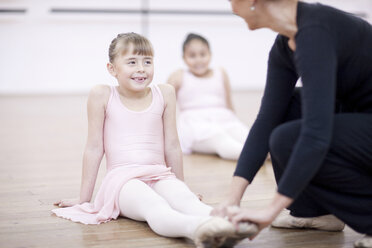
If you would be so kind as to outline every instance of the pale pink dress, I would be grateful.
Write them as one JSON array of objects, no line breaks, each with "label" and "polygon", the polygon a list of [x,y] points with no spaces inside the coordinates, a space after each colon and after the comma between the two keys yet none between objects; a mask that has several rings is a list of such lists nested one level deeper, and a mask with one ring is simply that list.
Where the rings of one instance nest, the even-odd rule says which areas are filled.
[{"label": "pale pink dress", "polygon": [[161,179],[166,179],[175,178],[175,176],[165,164],[164,153],[164,142],[163,123],[164,101],[162,94],[158,86],[151,86],[152,96],[152,104],[145,110],[140,112],[132,111],[125,107],[120,100],[119,95],[115,87],[112,87],[111,94],[107,106],[104,125],[104,147],[107,165],[107,173],[102,183],[93,203],[85,203],[66,208],[60,208],[52,210],[57,216],[86,224],[98,224],[109,221],[118,217],[120,213],[118,201],[119,194],[122,187],[128,180],[136,178],[149,184],[150,186],[155,182]]},{"label": "pale pink dress", "polygon": [[188,154],[192,152],[192,147],[195,142],[202,141],[212,137],[220,132],[230,129],[241,129],[243,133],[248,133],[248,129],[246,125],[241,122],[237,117],[234,112],[227,108],[226,101],[226,95],[222,71],[214,68],[212,77],[206,78],[197,77],[187,70],[184,72],[182,84],[177,93],[177,104],[179,109],[179,113],[177,125],[181,147],[184,154]]}]

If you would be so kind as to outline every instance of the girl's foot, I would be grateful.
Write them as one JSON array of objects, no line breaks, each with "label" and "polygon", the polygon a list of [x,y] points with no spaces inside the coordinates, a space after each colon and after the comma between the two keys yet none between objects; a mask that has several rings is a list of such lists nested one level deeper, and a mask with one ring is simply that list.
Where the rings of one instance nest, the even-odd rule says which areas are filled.
[{"label": "girl's foot", "polygon": [[343,231],[345,224],[334,216],[332,215],[325,215],[317,217],[304,218],[291,216],[288,210],[284,210],[272,223],[270,226],[278,228],[296,228],[315,229],[327,231]]},{"label": "girl's foot", "polygon": [[253,236],[258,233],[258,229],[257,225],[251,223],[245,222],[243,222],[238,225],[238,230],[235,230],[235,235],[232,237],[227,237],[221,247],[226,248],[234,247],[235,245],[241,241],[246,238],[249,238]]},{"label": "girl's foot", "polygon": [[195,244],[199,248],[203,248],[232,247],[240,241],[244,239],[252,236],[257,233],[258,230],[256,225],[247,223],[243,223],[239,225],[239,229],[236,231],[232,223],[225,219],[220,217],[211,217],[210,219],[200,225],[195,232],[194,239]]},{"label": "girl's foot", "polygon": [[365,236],[359,240],[358,240],[354,243],[354,247],[357,248],[372,248],[372,237],[371,235],[367,235]]},{"label": "girl's foot", "polygon": [[194,237],[194,241],[197,248],[211,248],[220,247],[224,240],[226,236],[231,236],[235,231],[233,225],[228,221],[222,218],[218,217],[213,217],[199,225],[195,232]]}]

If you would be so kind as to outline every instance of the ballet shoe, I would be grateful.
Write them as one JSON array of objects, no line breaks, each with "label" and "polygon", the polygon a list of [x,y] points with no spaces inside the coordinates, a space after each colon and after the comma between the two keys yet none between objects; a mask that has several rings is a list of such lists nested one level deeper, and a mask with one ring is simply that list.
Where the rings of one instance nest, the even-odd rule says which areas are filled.
[{"label": "ballet shoe", "polygon": [[197,248],[214,248],[223,247],[225,248],[232,247],[242,240],[251,237],[257,233],[258,229],[256,225],[248,223],[242,223],[238,225],[238,230],[235,229],[232,223],[225,219],[220,217],[212,217],[200,225],[196,230],[194,236],[194,241]]},{"label": "ballet shoe", "polygon": [[290,215],[288,210],[280,212],[282,213],[272,222],[271,226],[277,228],[291,228],[310,229],[314,229],[326,231],[342,231],[346,225],[340,220],[332,215],[325,215],[317,217],[304,218],[300,217],[295,217]]},{"label": "ballet shoe", "polygon": [[215,248],[220,247],[225,240],[227,236],[230,236],[235,233],[233,225],[228,221],[220,217],[211,217],[210,219],[204,222],[198,226],[195,232],[194,237],[194,242],[197,248]]},{"label": "ballet shoe", "polygon": [[357,248],[372,248],[372,236],[370,235],[365,235],[364,237],[358,240],[354,243],[354,247]]},{"label": "ballet shoe", "polygon": [[242,222],[238,224],[238,228],[239,229],[235,230],[235,234],[231,237],[227,237],[221,246],[223,248],[228,248],[233,247],[241,241],[246,238],[250,238],[257,234],[258,230],[258,228],[255,224],[247,222]]}]

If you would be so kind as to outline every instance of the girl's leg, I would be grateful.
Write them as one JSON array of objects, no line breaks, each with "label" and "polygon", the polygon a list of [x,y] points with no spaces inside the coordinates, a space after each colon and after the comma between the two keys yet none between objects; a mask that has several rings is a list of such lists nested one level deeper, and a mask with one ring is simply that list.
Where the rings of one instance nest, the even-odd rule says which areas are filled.
[{"label": "girl's leg", "polygon": [[119,204],[121,215],[138,221],[146,221],[154,232],[160,235],[170,237],[186,237],[192,239],[196,230],[199,225],[210,218],[206,216],[193,216],[184,214],[172,209],[165,199],[158,194],[150,187],[145,183],[139,180],[134,179],[127,182],[121,189],[119,197]]},{"label": "girl's leg", "polygon": [[[258,230],[255,224],[248,223],[240,224],[237,231],[230,222],[225,219],[218,217],[211,217],[211,219],[199,226],[196,232],[196,236],[200,238],[195,238],[195,242],[199,248],[200,243],[205,244],[200,247],[232,247],[243,239],[251,237],[256,234]],[[185,183],[177,179],[167,179],[165,180],[161,180],[155,183],[153,187],[155,191],[165,199],[174,209],[186,214],[204,216],[209,216],[212,209],[211,207],[201,202],[191,190],[187,186]]]},{"label": "girl's leg", "polygon": [[192,239],[198,247],[221,247],[224,245],[232,244],[229,247],[243,239],[251,236],[257,233],[257,228],[253,225],[241,232],[236,232],[233,224],[224,218],[216,217],[189,215],[181,213],[171,208],[164,198],[163,198],[150,187],[142,181],[134,179],[127,182],[121,189],[119,197],[119,206],[121,211],[121,215],[139,221],[146,221],[154,232],[160,235],[170,237],[186,237]]},{"label": "girl's leg", "polygon": [[185,214],[191,215],[204,216],[209,216],[212,209],[212,207],[201,202],[195,194],[189,189],[185,183],[177,179],[169,179],[165,180],[160,180],[154,184],[153,189],[166,200],[171,207],[176,210]]},{"label": "girl's leg", "polygon": [[218,154],[222,158],[232,160],[236,160],[239,158],[243,145],[241,142],[239,142],[233,138],[225,131],[221,130],[221,132],[212,137],[208,139],[197,142],[194,143],[192,150],[196,152],[211,154]]}]

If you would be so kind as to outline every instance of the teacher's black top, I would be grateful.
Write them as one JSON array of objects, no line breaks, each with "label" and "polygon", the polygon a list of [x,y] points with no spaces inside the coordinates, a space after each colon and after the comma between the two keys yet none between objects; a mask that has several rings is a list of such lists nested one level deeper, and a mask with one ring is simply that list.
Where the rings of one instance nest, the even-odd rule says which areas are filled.
[{"label": "teacher's black top", "polygon": [[250,183],[265,159],[268,151],[268,142],[272,130],[282,122],[287,109],[298,78],[301,77],[302,83],[302,121],[300,134],[278,186],[278,192],[292,198],[297,197],[315,175],[323,161],[329,147],[332,137],[333,121],[336,101],[342,104],[342,112],[355,112],[372,114],[372,26],[367,22],[348,13],[324,5],[299,2],[297,8],[297,21],[298,31],[295,37],[296,47],[295,53],[288,46],[288,38],[278,34],[269,56],[267,81],[258,116],[250,132],[237,165],[234,175],[246,178]]}]

